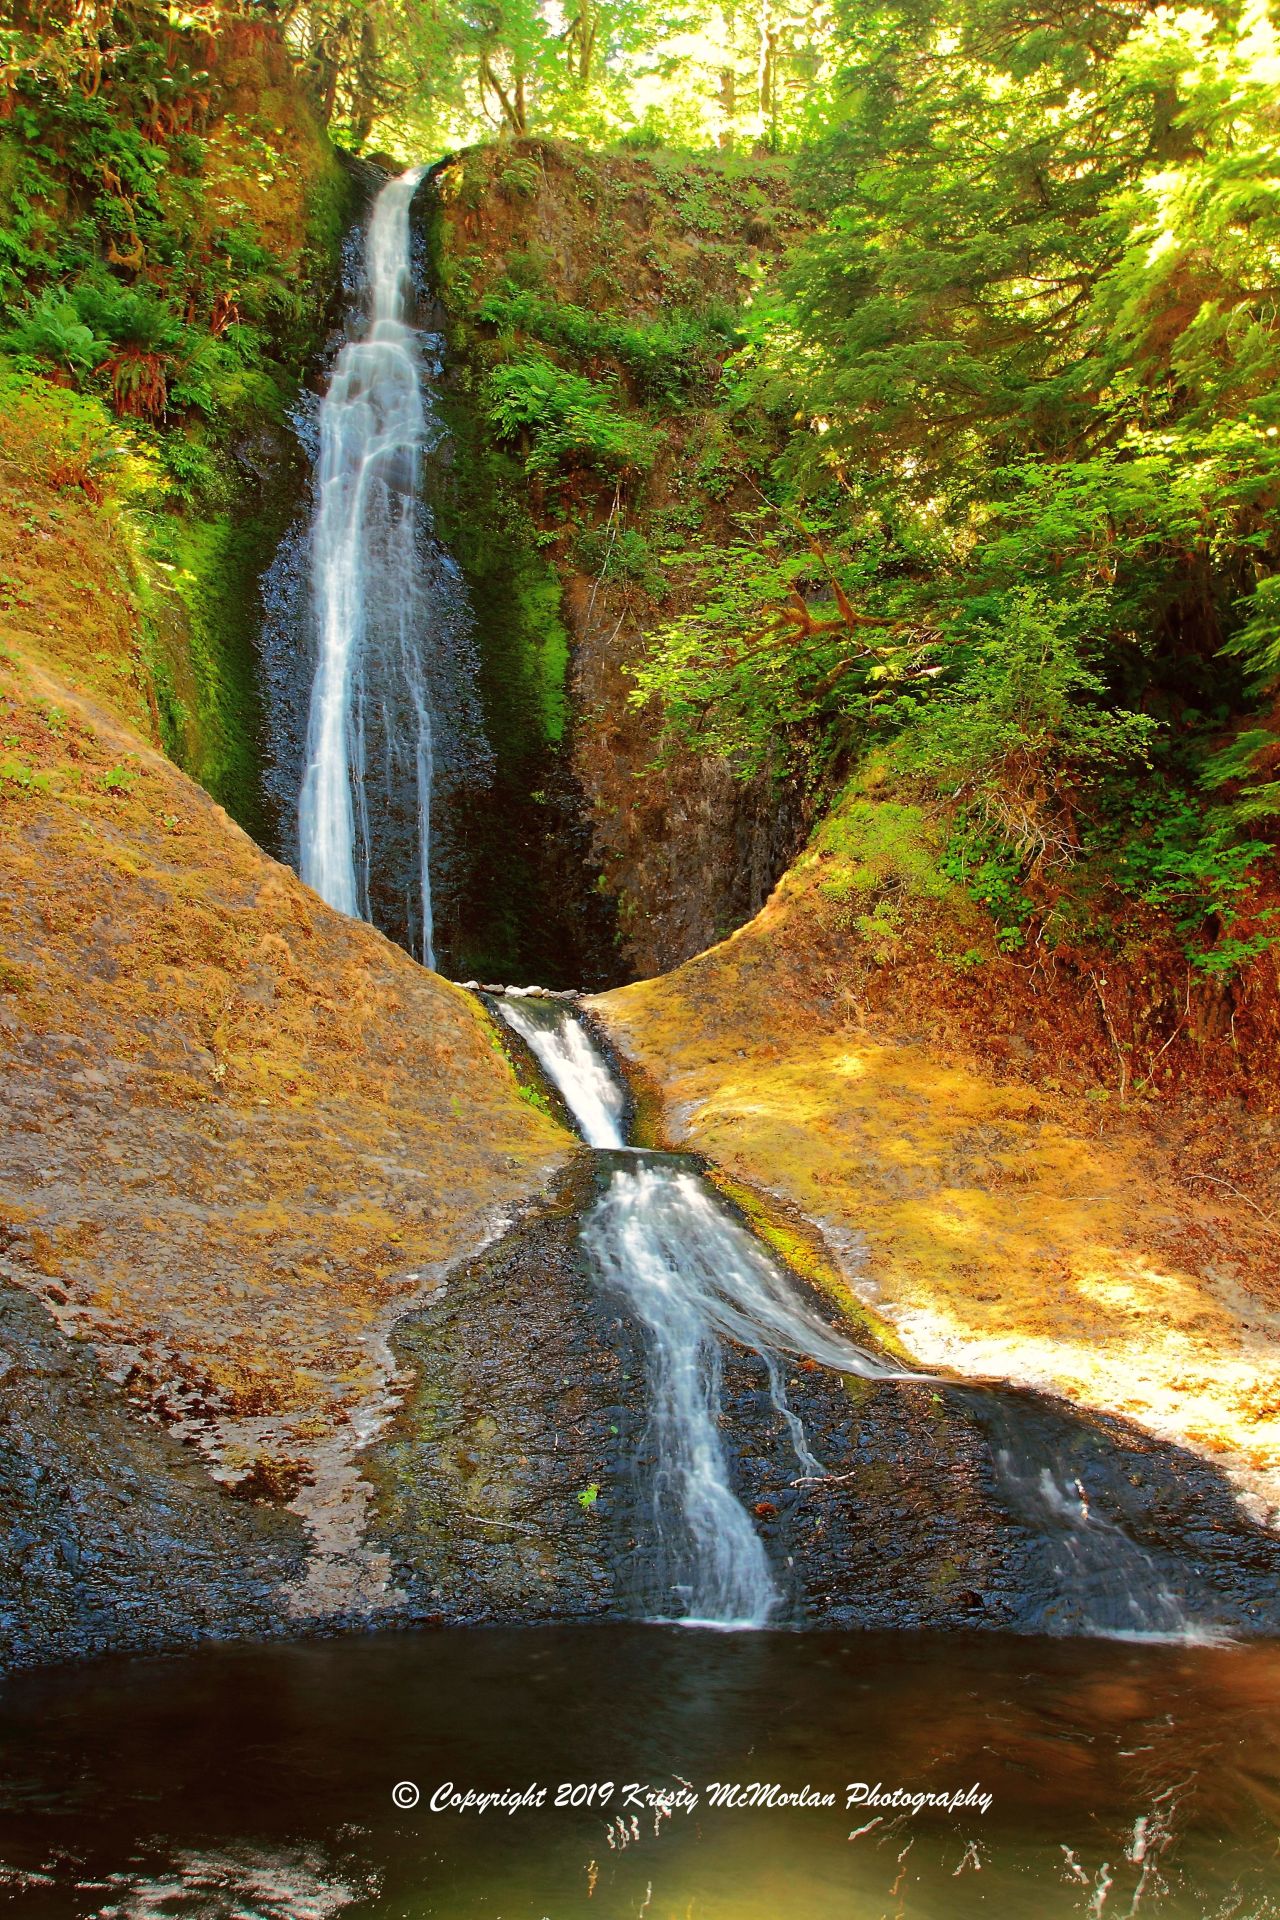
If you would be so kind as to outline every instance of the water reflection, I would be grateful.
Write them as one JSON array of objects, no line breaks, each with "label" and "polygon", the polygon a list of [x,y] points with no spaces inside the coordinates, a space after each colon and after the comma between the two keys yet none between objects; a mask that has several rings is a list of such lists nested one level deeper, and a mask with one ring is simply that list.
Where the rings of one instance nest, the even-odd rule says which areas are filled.
[{"label": "water reflection", "polygon": [[[133,1661],[13,1679],[0,1697],[6,1734],[0,1821],[0,1883],[14,1909],[34,1916],[302,1920],[379,1915],[475,1920],[879,1920],[966,1920],[966,1916],[1280,1916],[1280,1646],[1205,1648],[932,1636],[709,1634],[638,1626],[536,1632],[454,1632]],[[547,1787],[546,1805],[485,1813],[429,1812],[431,1792],[446,1781],[485,1792]],[[707,1796],[716,1781],[836,1795],[835,1806],[714,1807]],[[895,1807],[892,1793],[959,1793],[991,1794],[989,1810]],[[554,1808],[557,1786],[613,1782],[607,1801]],[[422,1789],[416,1809],[397,1811],[390,1790],[403,1779]],[[868,1790],[846,1810],[849,1782]],[[670,1800],[623,1792],[634,1783]]]}]

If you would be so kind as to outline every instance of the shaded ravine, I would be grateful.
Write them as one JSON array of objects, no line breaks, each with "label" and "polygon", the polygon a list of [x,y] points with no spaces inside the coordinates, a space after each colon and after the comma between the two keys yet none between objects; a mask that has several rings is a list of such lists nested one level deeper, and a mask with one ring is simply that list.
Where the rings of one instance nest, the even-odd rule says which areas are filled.
[{"label": "shaded ravine", "polygon": [[[433,171],[422,167],[388,180],[375,166],[353,160],[367,205],[345,241],[341,295],[327,349],[289,419],[311,477],[303,501],[262,581],[257,651],[265,721],[261,743],[262,805],[268,847],[341,911],[367,919],[417,958],[454,975],[549,978],[571,986],[607,985],[621,978],[609,911],[593,884],[585,806],[570,774],[565,743],[539,703],[545,668],[512,606],[516,575],[493,576],[493,538],[470,550],[453,494],[461,455],[452,429],[469,429],[476,402],[464,383],[447,376],[442,312],[431,288],[428,254]],[[482,521],[487,502],[482,496],[470,516]]]},{"label": "shaded ravine", "polygon": [[[1040,1630],[1195,1640],[1249,1624],[1275,1626],[1276,1607],[1258,1599],[1277,1560],[1275,1544],[1230,1511],[1229,1495],[1180,1538],[1143,1544],[1151,1529],[1121,1423],[1091,1422],[1040,1397],[905,1372],[835,1329],[803,1286],[758,1239],[703,1174],[694,1156],[646,1151],[625,1142],[633,1105],[625,1081],[571,999],[527,993],[488,995],[489,1005],[525,1044],[598,1157],[598,1193],[583,1212],[579,1242],[596,1284],[620,1303],[643,1339],[647,1409],[632,1457],[642,1570],[618,1603],[647,1617],[739,1627],[838,1617],[844,1600],[835,1590],[816,1608],[795,1551],[804,1529],[793,1524],[808,1497],[857,1499],[843,1440],[838,1460],[822,1461],[843,1376],[864,1399],[866,1434],[885,1429],[886,1406],[903,1395],[907,1428],[935,1422],[982,1448],[984,1480],[1009,1532],[993,1559],[1017,1562],[1014,1592],[1001,1595],[1002,1623]],[[763,1397],[790,1461],[791,1527],[777,1529],[778,1496],[751,1503],[750,1476],[733,1457],[744,1443],[742,1390],[725,1382],[746,1361],[763,1371]],[[1260,1581],[1241,1605],[1221,1549],[1251,1558]],[[800,1382],[830,1409],[815,1428],[788,1395]],[[1127,1532],[1126,1486],[1139,1527]],[[1161,1503],[1169,1514],[1178,1500],[1167,1486]]]}]

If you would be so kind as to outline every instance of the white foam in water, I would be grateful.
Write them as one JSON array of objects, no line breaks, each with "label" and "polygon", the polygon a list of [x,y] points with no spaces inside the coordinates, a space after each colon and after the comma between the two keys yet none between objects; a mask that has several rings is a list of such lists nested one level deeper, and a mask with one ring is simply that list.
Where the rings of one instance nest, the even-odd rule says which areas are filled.
[{"label": "white foam in water", "polygon": [[[386,184],[376,199],[365,249],[371,316],[365,337],[348,342],[339,357],[321,408],[317,506],[312,536],[312,577],[318,649],[308,724],[307,761],[299,799],[300,864],[303,878],[329,903],[347,914],[367,916],[369,827],[365,807],[365,731],[360,693],[362,656],[371,646],[395,661],[413,719],[422,958],[434,965],[429,855],[433,752],[432,729],[416,627],[420,605],[417,545],[417,498],[420,454],[426,437],[419,338],[406,320],[410,259],[410,205],[424,170],[414,169]],[[357,872],[357,843],[365,849],[363,874]]]},{"label": "white foam in water", "polygon": [[833,1369],[870,1378],[898,1378],[828,1327],[796,1292],[785,1273],[697,1174],[663,1162],[615,1170],[584,1228],[583,1243],[602,1280],[624,1298],[649,1336],[649,1421],[656,1466],[651,1495],[660,1575],[671,1591],[674,1612],[692,1624],[764,1626],[779,1601],[762,1543],[733,1489],[718,1424],[722,1381],[722,1337],[758,1353],[765,1365],[771,1400],[789,1433],[801,1474],[820,1475],[823,1470],[808,1444],[802,1424],[787,1402],[779,1354],[812,1358]]},{"label": "white foam in water", "polygon": [[525,995],[498,998],[497,1005],[502,1018],[531,1048],[553,1085],[560,1092],[585,1142],[592,1147],[620,1149],[626,1145],[623,1128],[627,1102],[625,1088],[620,1084],[574,1012],[557,1002]]}]

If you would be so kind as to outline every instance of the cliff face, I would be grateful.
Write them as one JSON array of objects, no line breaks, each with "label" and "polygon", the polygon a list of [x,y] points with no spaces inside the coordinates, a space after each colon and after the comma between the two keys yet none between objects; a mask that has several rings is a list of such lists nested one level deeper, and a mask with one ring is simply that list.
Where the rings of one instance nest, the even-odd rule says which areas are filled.
[{"label": "cliff face", "polygon": [[567,813],[585,812],[599,888],[615,905],[622,967],[648,975],[689,957],[756,911],[801,838],[799,800],[763,779],[743,785],[716,758],[677,752],[658,761],[657,714],[633,704],[631,669],[644,654],[647,634],[679,605],[663,578],[665,558],[752,501],[750,481],[710,406],[740,310],[800,223],[783,162],[586,154],[564,143],[530,140],[465,153],[439,168],[431,253],[450,338],[446,387],[454,405],[454,451],[440,500],[449,539],[468,565],[467,536],[454,502],[484,496],[526,558],[523,589],[507,593],[504,612],[526,634],[525,651],[572,712],[563,752],[537,775],[526,813],[542,808],[553,838]]}]

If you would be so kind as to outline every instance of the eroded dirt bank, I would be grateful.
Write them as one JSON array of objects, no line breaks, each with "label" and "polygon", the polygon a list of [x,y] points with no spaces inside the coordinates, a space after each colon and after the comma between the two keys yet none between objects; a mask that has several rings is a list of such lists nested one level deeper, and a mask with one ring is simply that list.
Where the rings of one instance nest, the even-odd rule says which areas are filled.
[{"label": "eroded dirt bank", "polygon": [[1280,1252],[1272,1118],[1232,1098],[1120,1101],[1065,1038],[1055,1058],[1053,1001],[1029,1017],[1010,989],[997,1050],[992,1033],[1000,983],[970,988],[938,949],[967,939],[950,900],[915,900],[917,934],[854,927],[841,897],[874,916],[878,897],[906,898],[907,883],[859,853],[845,861],[819,838],[754,922],[670,975],[617,990],[590,1003],[621,1050],[657,1084],[664,1134],[818,1226],[853,1303],[869,1309],[919,1363],[1044,1388],[1087,1408],[1121,1416],[1222,1468],[1253,1519],[1280,1519],[1280,1308],[1275,1279]]}]

